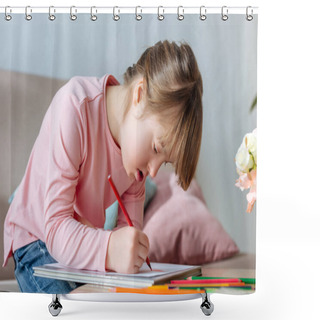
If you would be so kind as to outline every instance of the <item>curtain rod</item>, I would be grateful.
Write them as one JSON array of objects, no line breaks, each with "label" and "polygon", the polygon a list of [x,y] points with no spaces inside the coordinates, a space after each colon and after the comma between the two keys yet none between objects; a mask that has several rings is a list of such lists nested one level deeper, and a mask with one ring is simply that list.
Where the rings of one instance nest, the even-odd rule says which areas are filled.
[{"label": "curtain rod", "polygon": [[124,6],[102,7],[104,6],[71,6],[67,7],[59,6],[49,6],[44,7],[40,6],[0,6],[0,14],[24,14],[47,13],[54,13],[58,14],[62,13],[87,14],[112,14],[116,13],[121,14],[177,14],[179,13],[184,15],[191,14],[206,14],[204,15],[213,14],[219,14],[223,13],[230,14],[258,14],[258,7],[254,6],[241,7],[231,6],[222,6],[218,7],[204,6],[193,7],[183,6],[170,7],[164,6],[155,7],[139,6],[134,7]]}]

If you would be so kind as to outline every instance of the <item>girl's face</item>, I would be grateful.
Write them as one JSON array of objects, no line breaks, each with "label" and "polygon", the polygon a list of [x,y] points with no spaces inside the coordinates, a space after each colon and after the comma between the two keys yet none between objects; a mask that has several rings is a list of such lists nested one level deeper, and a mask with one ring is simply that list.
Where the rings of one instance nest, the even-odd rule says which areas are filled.
[{"label": "girl's face", "polygon": [[120,130],[120,144],[122,155],[123,165],[129,177],[138,181],[142,181],[149,173],[151,177],[155,177],[161,165],[165,162],[174,162],[170,159],[164,144],[161,139],[165,134],[165,128],[159,121],[157,116],[153,115],[141,116],[144,108],[144,104],[142,100],[136,104],[131,106],[124,120]]}]

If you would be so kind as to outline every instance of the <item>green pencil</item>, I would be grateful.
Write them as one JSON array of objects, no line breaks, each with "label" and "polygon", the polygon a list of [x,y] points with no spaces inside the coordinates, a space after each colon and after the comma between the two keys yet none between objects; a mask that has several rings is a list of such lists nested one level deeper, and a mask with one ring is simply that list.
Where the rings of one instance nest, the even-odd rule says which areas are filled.
[{"label": "green pencil", "polygon": [[[201,277],[193,276],[189,279],[192,280],[202,280],[219,279],[228,279],[231,277]],[[255,284],[255,278],[238,278],[240,280],[246,283],[247,284]],[[238,277],[234,277],[236,278]]]},{"label": "green pencil", "polygon": [[221,287],[217,288],[205,288],[206,293],[228,293],[241,294],[241,292],[246,293],[254,292],[255,290],[255,288],[249,289],[251,288],[236,288],[224,287]]},{"label": "green pencil", "polygon": [[205,285],[201,286],[193,287],[185,287],[170,285],[170,284],[168,285],[169,289],[190,290],[201,290],[206,289],[204,290],[219,289],[223,288],[226,289],[234,289],[239,290],[237,289],[250,290],[255,290],[255,287],[250,285],[246,286],[218,286],[214,287],[212,286],[210,287]]}]

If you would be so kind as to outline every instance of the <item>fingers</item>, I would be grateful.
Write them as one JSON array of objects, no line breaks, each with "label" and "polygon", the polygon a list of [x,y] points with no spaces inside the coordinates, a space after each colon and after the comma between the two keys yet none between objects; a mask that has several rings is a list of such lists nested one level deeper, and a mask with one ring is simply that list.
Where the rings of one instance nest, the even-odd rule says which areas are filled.
[{"label": "fingers", "polygon": [[140,244],[139,249],[139,256],[145,261],[148,255],[149,251],[149,240],[146,234],[142,232],[140,232],[139,243]]},{"label": "fingers", "polygon": [[139,231],[139,242],[142,246],[146,248],[147,251],[149,251],[149,240],[146,234],[141,231]]},{"label": "fingers", "polygon": [[131,234],[132,238],[128,239],[131,244],[131,252],[130,254],[131,258],[131,262],[129,268],[133,272],[135,273],[139,271],[143,264],[145,262],[148,255],[149,249],[149,241],[147,236],[141,231],[135,228],[129,227],[130,229],[129,230]]},{"label": "fingers", "polygon": [[144,259],[142,254],[142,256],[138,255],[134,258],[134,262],[132,263],[132,267],[129,266],[127,272],[128,273],[137,273],[141,270],[140,269],[144,263],[145,261],[145,257]]},{"label": "fingers", "polygon": [[139,271],[143,264],[145,260],[139,256],[137,259],[137,260],[134,266],[134,271],[135,273],[139,272]]},{"label": "fingers", "polygon": [[138,253],[137,251],[138,257],[139,258],[144,262],[141,263],[145,262],[148,255],[148,249],[145,247],[141,245],[138,248]]},{"label": "fingers", "polygon": [[122,273],[137,273],[140,269],[143,264],[146,260],[149,250],[149,241],[147,236],[141,231],[132,227],[124,227],[113,232],[110,237],[108,249],[106,259],[106,269],[110,269]]},{"label": "fingers", "polygon": [[148,238],[142,231],[138,230],[135,231],[137,231],[138,241],[137,245],[135,248],[136,253],[133,255],[135,256],[134,261],[134,273],[140,272],[139,271],[140,269],[146,260],[149,250],[149,242]]}]

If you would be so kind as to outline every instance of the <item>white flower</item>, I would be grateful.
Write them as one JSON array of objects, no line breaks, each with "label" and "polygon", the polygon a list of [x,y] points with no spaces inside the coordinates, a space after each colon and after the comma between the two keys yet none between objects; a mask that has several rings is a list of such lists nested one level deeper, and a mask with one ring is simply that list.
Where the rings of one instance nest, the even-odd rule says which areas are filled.
[{"label": "white flower", "polygon": [[257,140],[256,129],[251,133],[246,134],[244,138],[243,139],[242,143],[237,152],[235,160],[238,171],[242,172],[243,173],[247,173],[256,168],[257,162]]},{"label": "white flower", "polygon": [[253,156],[253,161],[254,159],[255,164],[257,164],[257,140],[256,129],[251,133],[246,134],[244,138],[244,142],[249,153]]},{"label": "white flower", "polygon": [[245,173],[249,172],[249,170],[253,168],[254,164],[253,158],[248,151],[244,143],[242,143],[236,155],[236,165],[238,170]]},{"label": "white flower", "polygon": [[254,204],[256,200],[256,185],[257,163],[257,129],[254,129],[252,133],[247,133],[243,139],[242,143],[237,152],[235,160],[238,174],[239,174],[239,179],[236,180],[236,186],[242,190],[250,188],[250,190],[247,196],[248,205],[247,208],[247,212],[251,212],[253,208]]}]

